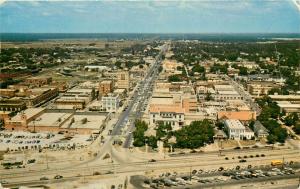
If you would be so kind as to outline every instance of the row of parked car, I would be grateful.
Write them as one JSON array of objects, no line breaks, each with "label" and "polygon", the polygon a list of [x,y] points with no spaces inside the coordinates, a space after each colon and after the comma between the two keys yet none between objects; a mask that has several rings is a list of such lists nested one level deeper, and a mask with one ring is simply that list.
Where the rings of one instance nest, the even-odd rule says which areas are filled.
[{"label": "row of parked car", "polygon": [[[236,169],[237,168],[229,169],[225,169],[222,167],[214,171],[209,171],[209,172],[201,170],[192,170],[190,174],[180,175],[176,172],[172,173],[164,173],[158,176],[158,178],[148,179],[144,180],[144,185],[147,185],[152,188],[161,188],[167,186],[171,187],[172,186],[185,186],[197,184],[206,184],[224,182],[230,180],[237,180],[249,178],[269,177],[279,175],[286,175],[295,174],[295,172],[291,167],[286,167],[282,169],[274,168],[265,171],[258,169],[252,169],[248,167],[248,169],[240,170],[240,168]],[[210,174],[208,173],[215,175],[208,177],[203,177],[203,174]],[[222,173],[223,170],[223,175]]]},{"label": "row of parked car", "polygon": [[161,178],[145,180],[144,183],[144,184],[148,185],[152,188],[159,188],[167,186],[171,187],[172,186],[187,186],[197,184],[201,184],[214,183],[226,181],[226,179],[222,177],[220,177],[202,178],[196,175],[189,175],[191,176],[185,175],[187,176],[176,176]]},{"label": "row of parked car", "polygon": [[287,167],[283,169],[273,168],[272,169],[267,171],[257,170],[243,171],[239,172],[227,173],[223,173],[223,176],[228,176],[232,179],[238,180],[243,179],[250,178],[267,177],[281,175],[288,175],[295,174],[295,172],[292,168],[288,167]]}]

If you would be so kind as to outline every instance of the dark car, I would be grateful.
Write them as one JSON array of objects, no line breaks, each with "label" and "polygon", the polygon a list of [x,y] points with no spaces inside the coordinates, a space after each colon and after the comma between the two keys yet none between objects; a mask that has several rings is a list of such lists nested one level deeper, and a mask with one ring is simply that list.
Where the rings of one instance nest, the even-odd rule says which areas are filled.
[{"label": "dark car", "polygon": [[41,181],[44,180],[49,180],[49,178],[48,178],[44,176],[45,177],[41,177],[40,179]]},{"label": "dark car", "polygon": [[155,159],[151,159],[151,160],[148,161],[150,162],[156,162],[156,160]]},{"label": "dark car", "polygon": [[243,159],[238,161],[241,163],[247,162],[247,160]]},{"label": "dark car", "polygon": [[60,179],[64,177],[60,175],[59,175],[57,175],[53,178],[56,179]]}]

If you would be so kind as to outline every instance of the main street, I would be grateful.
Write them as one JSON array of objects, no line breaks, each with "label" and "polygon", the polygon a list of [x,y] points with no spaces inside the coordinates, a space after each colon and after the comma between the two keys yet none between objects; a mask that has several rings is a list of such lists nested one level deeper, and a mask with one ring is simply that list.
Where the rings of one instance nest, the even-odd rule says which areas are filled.
[{"label": "main street", "polygon": [[257,116],[261,113],[261,109],[257,103],[253,100],[251,95],[245,90],[244,89],[242,85],[237,82],[227,75],[223,75],[224,78],[230,82],[230,83],[235,89],[243,98],[246,102],[248,102],[252,110],[255,111]]},{"label": "main street", "polygon": [[[128,131],[129,131],[126,137],[126,139],[123,146],[124,148],[128,148],[131,144],[132,140],[133,137],[132,132],[134,129],[134,124],[135,120],[141,118],[142,114],[142,107],[145,101],[149,99],[151,92],[152,94],[153,86],[152,88],[153,83],[157,77],[159,72],[158,71],[159,66],[162,60],[162,56],[166,51],[168,48],[168,44],[166,44],[161,47],[161,52],[157,56],[155,62],[149,70],[149,71],[146,76],[144,81],[141,81],[138,91],[135,91],[134,96],[134,98],[131,104],[130,108],[130,112],[132,112],[132,108],[135,103],[138,103],[136,109],[135,115],[131,120],[130,125]],[[126,118],[128,119],[128,117],[129,111]]]}]

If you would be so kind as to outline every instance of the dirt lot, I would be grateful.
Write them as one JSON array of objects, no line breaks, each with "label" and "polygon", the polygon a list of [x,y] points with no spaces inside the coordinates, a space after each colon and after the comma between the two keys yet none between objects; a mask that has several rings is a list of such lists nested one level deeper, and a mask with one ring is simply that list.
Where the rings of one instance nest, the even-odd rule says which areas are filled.
[{"label": "dirt lot", "polygon": [[243,146],[250,146],[255,145],[256,141],[254,140],[240,140],[240,144]]},{"label": "dirt lot", "polygon": [[239,146],[237,141],[233,140],[228,140],[224,141],[220,142],[222,141],[218,141],[218,146],[221,148],[225,148],[223,149],[230,148],[234,148]]}]

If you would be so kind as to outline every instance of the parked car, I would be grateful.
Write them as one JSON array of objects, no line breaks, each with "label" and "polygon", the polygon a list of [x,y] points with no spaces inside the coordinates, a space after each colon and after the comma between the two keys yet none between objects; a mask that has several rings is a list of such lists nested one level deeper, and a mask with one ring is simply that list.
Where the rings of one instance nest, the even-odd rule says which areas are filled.
[{"label": "parked car", "polygon": [[64,177],[60,175],[57,175],[53,178],[56,179],[62,179]]},{"label": "parked car", "polygon": [[41,181],[44,180],[49,180],[49,178],[48,178],[44,176],[45,177],[41,177],[40,179]]}]

